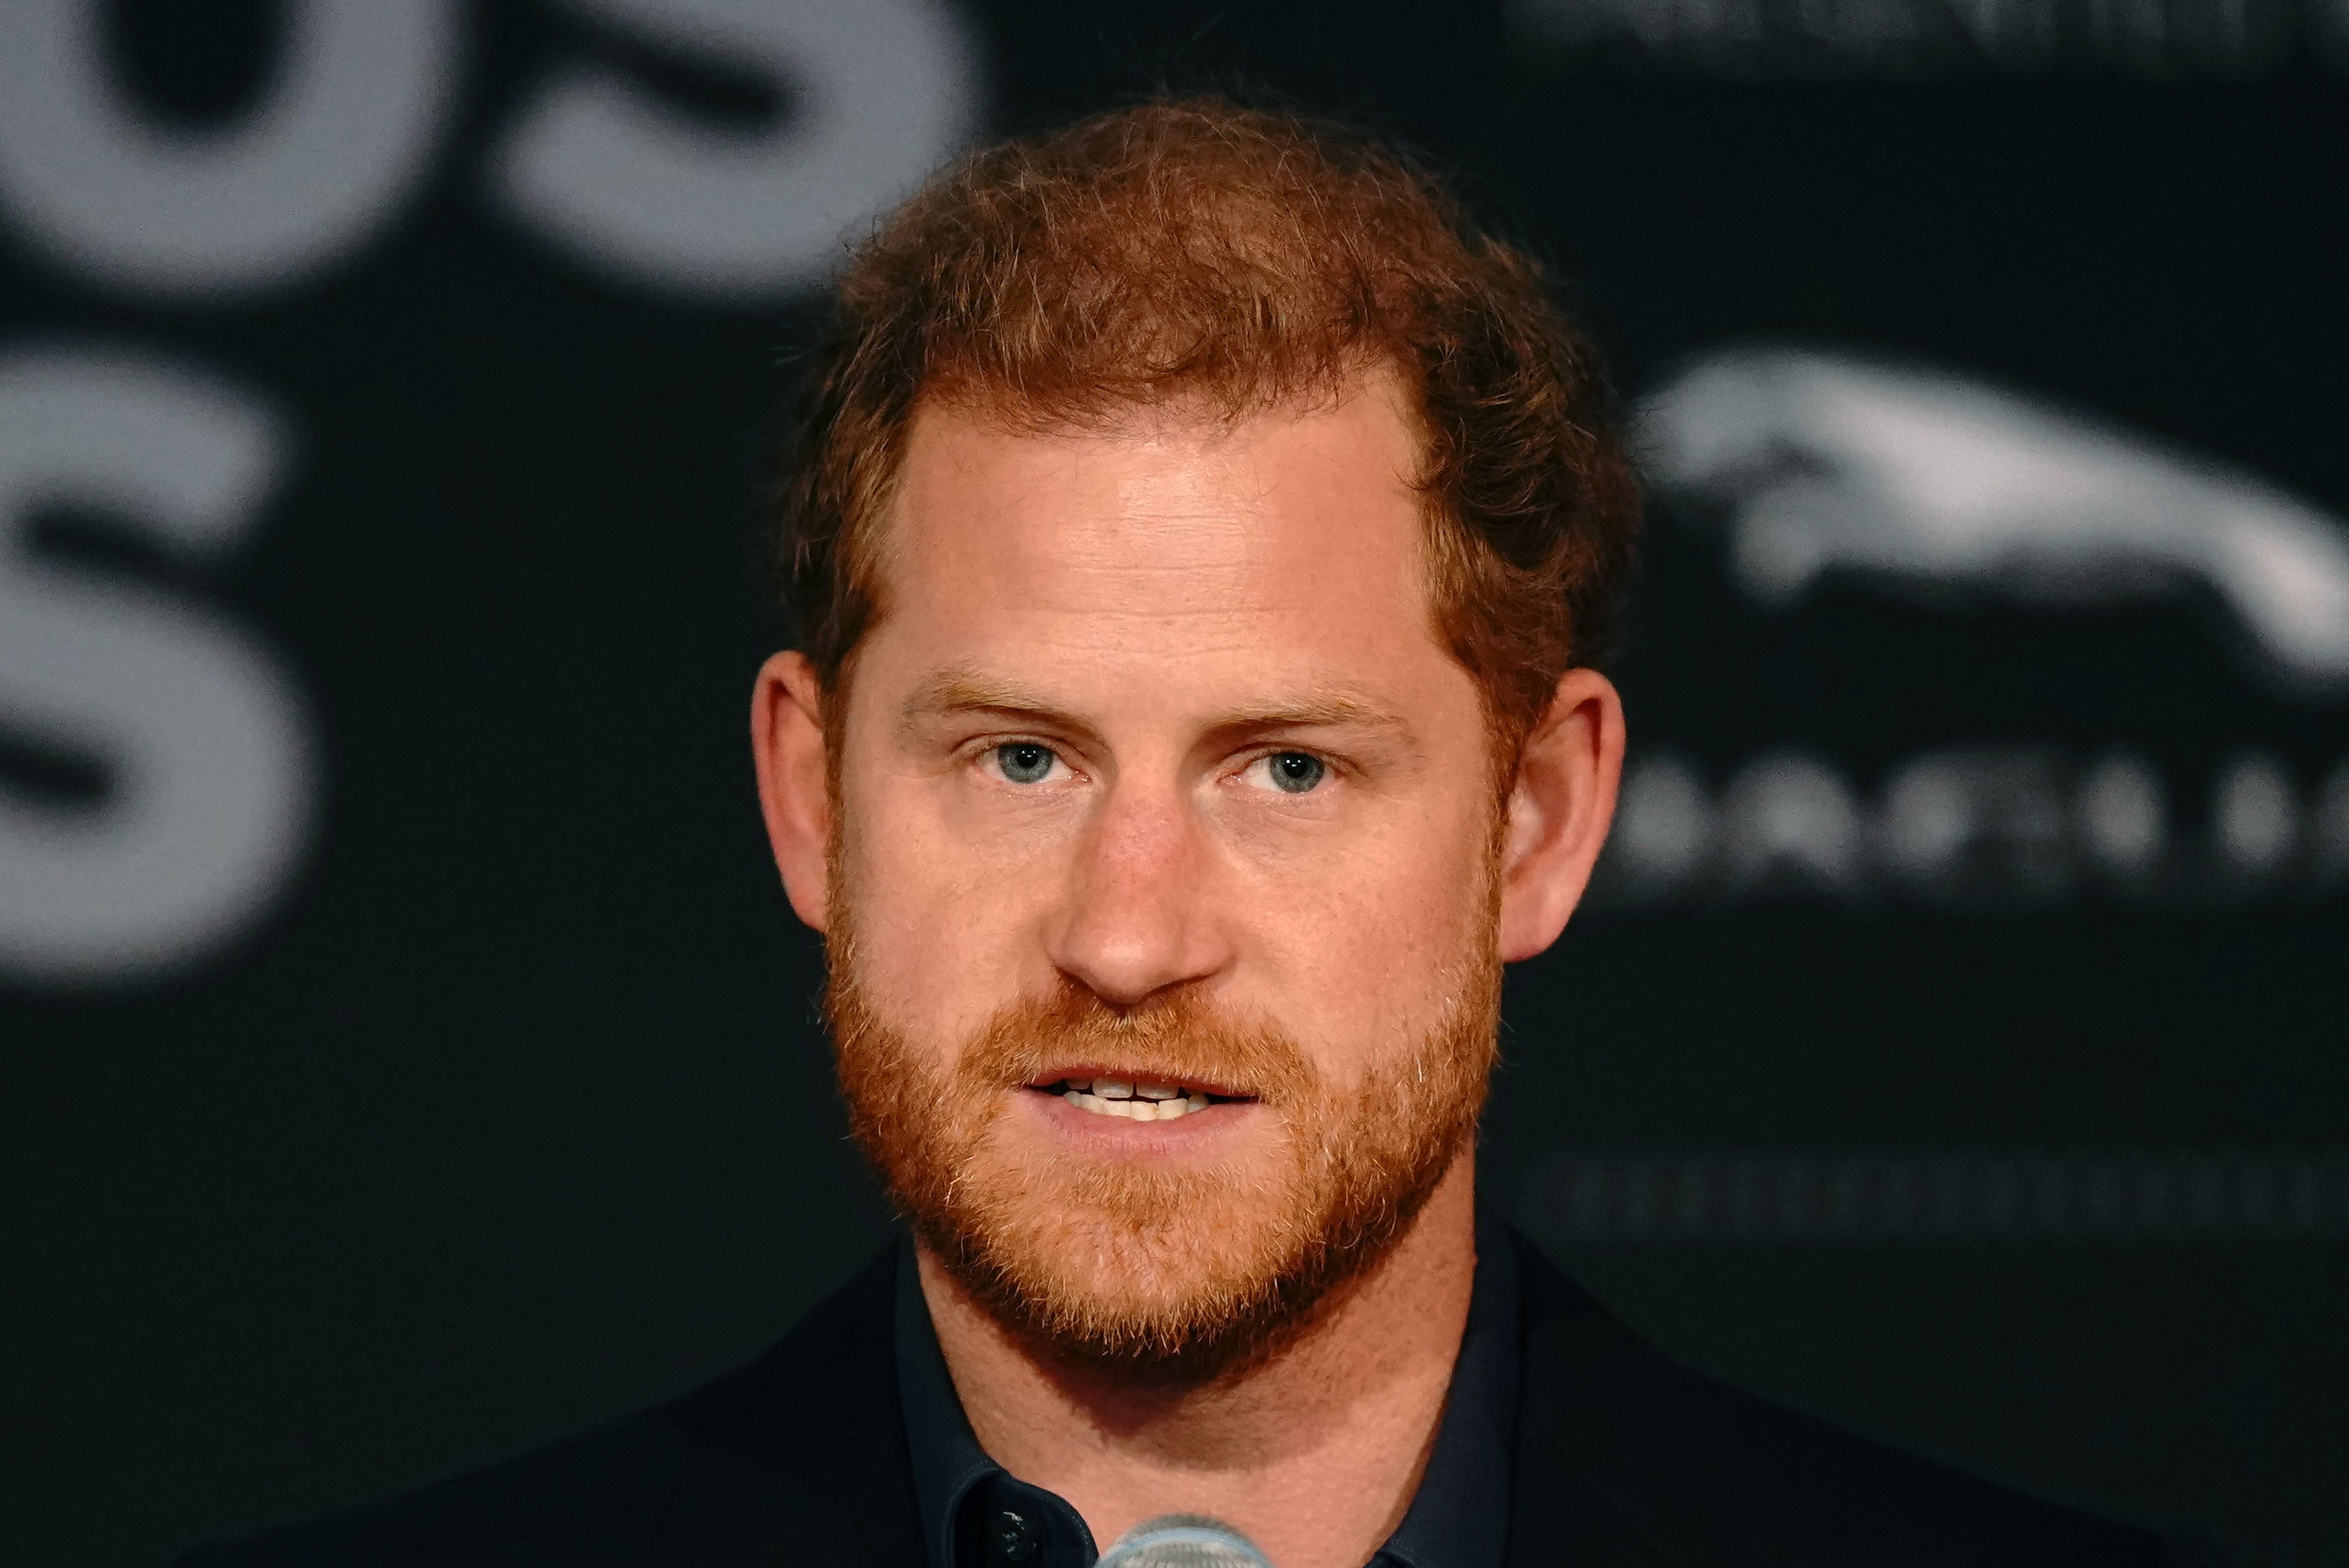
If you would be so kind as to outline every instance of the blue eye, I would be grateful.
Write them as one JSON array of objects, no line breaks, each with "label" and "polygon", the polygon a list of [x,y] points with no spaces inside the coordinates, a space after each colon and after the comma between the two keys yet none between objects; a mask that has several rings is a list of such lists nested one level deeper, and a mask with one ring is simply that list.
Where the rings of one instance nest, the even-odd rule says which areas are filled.
[{"label": "blue eye", "polygon": [[1320,783],[1326,772],[1326,766],[1320,760],[1307,753],[1287,752],[1275,754],[1267,759],[1268,775],[1277,788],[1286,793],[1299,794],[1309,792]]},{"label": "blue eye", "polygon": [[1056,756],[1050,748],[1032,742],[1012,742],[997,747],[995,753],[998,767],[1004,777],[1017,784],[1031,784],[1042,781],[1050,773]]}]

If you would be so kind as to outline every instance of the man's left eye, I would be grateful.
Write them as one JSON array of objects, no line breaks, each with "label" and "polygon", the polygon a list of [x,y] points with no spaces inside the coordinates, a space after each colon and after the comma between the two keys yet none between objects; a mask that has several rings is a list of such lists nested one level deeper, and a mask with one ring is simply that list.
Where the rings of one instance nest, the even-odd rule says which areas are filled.
[{"label": "man's left eye", "polygon": [[1259,763],[1273,787],[1285,793],[1300,794],[1315,789],[1326,775],[1326,764],[1318,757],[1300,752],[1282,752],[1262,758]]},{"label": "man's left eye", "polygon": [[1050,774],[1057,757],[1050,748],[1034,742],[1012,742],[995,747],[994,758],[998,770],[1008,781],[1023,784],[1041,782]]}]

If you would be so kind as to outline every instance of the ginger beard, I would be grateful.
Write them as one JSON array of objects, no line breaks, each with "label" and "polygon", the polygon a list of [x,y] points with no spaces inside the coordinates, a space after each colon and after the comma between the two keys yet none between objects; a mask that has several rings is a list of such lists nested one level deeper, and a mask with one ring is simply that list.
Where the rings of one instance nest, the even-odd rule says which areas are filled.
[{"label": "ginger beard", "polygon": [[[1497,1051],[1496,855],[1492,856],[1454,959],[1430,977],[1442,994],[1435,1024],[1404,1048],[1376,1059],[1357,1083],[1333,1086],[1300,1044],[1271,1021],[1229,1018],[1194,986],[1120,1012],[1070,980],[1052,995],[1009,1002],[955,1051],[918,1043],[880,1018],[861,980],[852,897],[834,899],[824,1007],[854,1137],[921,1237],[959,1282],[1005,1326],[1059,1355],[1182,1382],[1204,1381],[1255,1361],[1289,1341],[1340,1288],[1383,1260],[1475,1132]],[[1081,1157],[1013,1135],[1014,1100],[1044,1075],[1081,1062],[1111,1064],[1137,1077],[1227,1085],[1255,1097],[1273,1134],[1227,1159],[1173,1166]],[[848,892],[835,843],[832,888]]]}]

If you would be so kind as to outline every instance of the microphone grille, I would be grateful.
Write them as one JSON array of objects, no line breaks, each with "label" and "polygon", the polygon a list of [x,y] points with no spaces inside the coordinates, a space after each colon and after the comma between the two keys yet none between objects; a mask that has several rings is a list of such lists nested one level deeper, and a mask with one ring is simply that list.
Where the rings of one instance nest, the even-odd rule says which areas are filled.
[{"label": "microphone grille", "polygon": [[1125,1532],[1098,1560],[1097,1568],[1272,1568],[1263,1552],[1234,1528],[1207,1516],[1176,1513],[1144,1521]]}]

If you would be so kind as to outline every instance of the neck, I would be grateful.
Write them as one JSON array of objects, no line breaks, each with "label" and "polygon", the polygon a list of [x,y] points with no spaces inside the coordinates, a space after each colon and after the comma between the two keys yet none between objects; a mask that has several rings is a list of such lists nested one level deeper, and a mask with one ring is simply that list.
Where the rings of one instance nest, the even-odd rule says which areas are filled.
[{"label": "neck", "polygon": [[926,1247],[919,1253],[921,1284],[955,1387],[981,1447],[1011,1475],[1066,1498],[1103,1545],[1142,1520],[1170,1511],[1202,1512],[1226,1520],[1253,1539],[1280,1568],[1361,1568],[1402,1519],[1431,1452],[1468,1315],[1475,1264],[1473,1151],[1463,1151],[1394,1249],[1284,1348],[1229,1376],[1197,1387],[1149,1386],[1063,1361],[1010,1333],[964,1291]]}]

